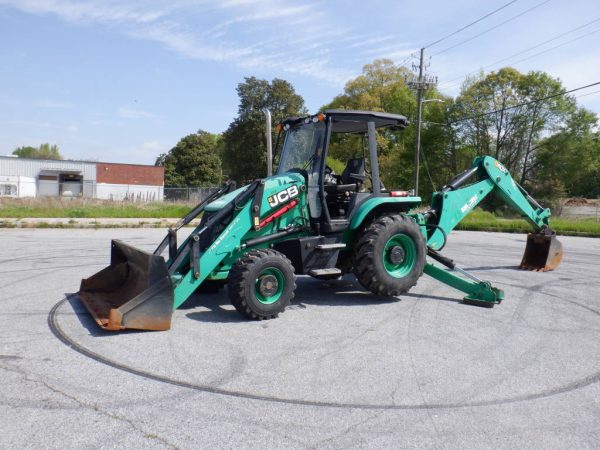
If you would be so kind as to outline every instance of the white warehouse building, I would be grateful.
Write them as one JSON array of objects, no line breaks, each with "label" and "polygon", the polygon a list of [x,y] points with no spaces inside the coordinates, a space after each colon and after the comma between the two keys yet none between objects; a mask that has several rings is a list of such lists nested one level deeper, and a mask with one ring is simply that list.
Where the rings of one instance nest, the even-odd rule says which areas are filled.
[{"label": "white warehouse building", "polygon": [[66,160],[45,160],[0,156],[0,197],[80,197],[113,200],[160,201],[164,199],[164,168],[155,166]]}]

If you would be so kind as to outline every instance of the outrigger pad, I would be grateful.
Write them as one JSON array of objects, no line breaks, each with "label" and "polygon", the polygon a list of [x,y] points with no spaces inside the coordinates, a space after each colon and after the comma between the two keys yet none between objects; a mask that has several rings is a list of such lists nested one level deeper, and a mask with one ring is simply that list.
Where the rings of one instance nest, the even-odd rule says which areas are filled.
[{"label": "outrigger pad", "polygon": [[560,264],[562,260],[563,254],[562,244],[558,240],[554,234],[548,235],[537,233],[530,233],[527,238],[527,242],[525,252],[521,263],[519,267],[520,269],[536,271],[548,271],[556,269]]},{"label": "outrigger pad", "polygon": [[100,326],[107,330],[137,329],[142,330],[170,330],[174,301],[173,287],[164,258],[134,248],[119,240],[112,240],[111,245],[111,264],[107,267],[89,278],[82,280],[79,295],[81,301]]}]

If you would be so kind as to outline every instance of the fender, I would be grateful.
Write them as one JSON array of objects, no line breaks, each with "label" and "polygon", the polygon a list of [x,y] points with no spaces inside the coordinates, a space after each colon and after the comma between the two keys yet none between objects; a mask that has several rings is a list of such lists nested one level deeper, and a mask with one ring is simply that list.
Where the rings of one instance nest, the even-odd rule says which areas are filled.
[{"label": "fender", "polygon": [[413,208],[419,206],[421,202],[421,197],[394,197],[381,196],[370,198],[361,203],[354,211],[351,217],[349,226],[344,234],[343,241],[347,243],[351,241],[352,237],[357,229],[362,225],[364,221],[371,213],[381,209],[388,211],[407,212]]}]

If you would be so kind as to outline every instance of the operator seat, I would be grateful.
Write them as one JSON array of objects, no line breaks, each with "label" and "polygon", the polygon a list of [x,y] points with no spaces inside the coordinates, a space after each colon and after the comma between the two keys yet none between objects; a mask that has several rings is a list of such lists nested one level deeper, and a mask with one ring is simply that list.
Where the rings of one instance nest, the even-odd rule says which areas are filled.
[{"label": "operator seat", "polygon": [[326,201],[328,209],[331,215],[335,217],[345,216],[349,210],[350,199],[362,190],[363,183],[366,178],[365,162],[365,158],[354,158],[347,161],[346,167],[342,173],[337,179],[338,184],[327,184],[323,186],[326,193]]},{"label": "operator seat", "polygon": [[363,157],[361,158],[355,158],[348,160],[345,168],[340,177],[340,184],[345,185],[353,183],[358,184],[362,184],[366,178],[365,163],[365,158]]}]

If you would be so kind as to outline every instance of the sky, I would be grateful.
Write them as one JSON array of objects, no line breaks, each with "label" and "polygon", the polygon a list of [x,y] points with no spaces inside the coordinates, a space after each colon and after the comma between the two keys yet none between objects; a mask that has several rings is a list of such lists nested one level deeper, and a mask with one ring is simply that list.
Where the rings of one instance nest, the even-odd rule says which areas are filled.
[{"label": "sky", "polygon": [[[424,46],[429,75],[436,76],[441,93],[456,96],[466,75],[512,66],[521,71],[542,70],[560,79],[567,90],[600,81],[600,2],[596,0],[490,0],[432,0],[425,2],[398,0],[303,0],[9,0],[0,0],[0,156],[9,154],[20,145],[56,144],[65,158],[130,163],[153,164],[157,156],[173,147],[181,137],[201,129],[215,133],[224,131],[237,114],[238,100],[235,88],[247,75],[265,79],[282,78],[291,82],[312,113],[341,93],[346,82],[360,74],[363,65],[381,57],[410,65],[418,61],[413,57]],[[578,103],[600,115],[600,85],[576,92]],[[456,31],[497,9],[495,13],[461,31]]]}]

